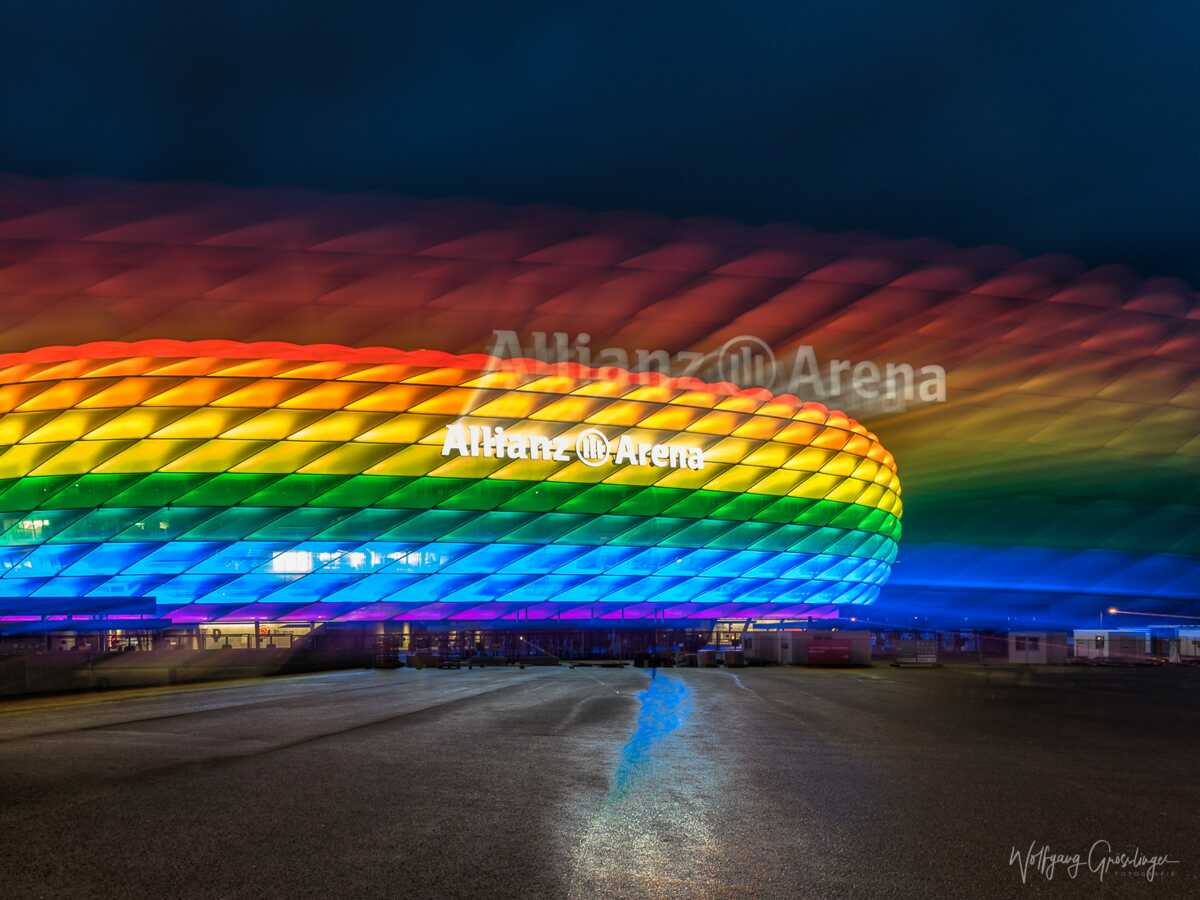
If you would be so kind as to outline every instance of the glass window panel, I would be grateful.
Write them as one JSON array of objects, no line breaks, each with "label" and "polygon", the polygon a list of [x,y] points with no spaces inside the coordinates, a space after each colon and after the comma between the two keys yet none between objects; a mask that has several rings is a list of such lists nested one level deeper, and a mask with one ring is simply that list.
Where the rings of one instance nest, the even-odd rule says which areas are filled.
[{"label": "glass window panel", "polygon": [[773,530],[765,533],[750,544],[749,549],[772,551],[782,551],[790,549],[805,536],[813,531],[811,527],[784,524],[776,526]]},{"label": "glass window panel", "polygon": [[383,498],[399,489],[407,479],[393,478],[385,476],[355,475],[340,483],[331,480],[329,487],[309,501],[310,505],[355,508],[371,506]]},{"label": "glass window panel", "polygon": [[420,573],[430,573],[442,570],[461,557],[478,548],[477,544],[436,542],[427,544],[418,548],[389,554],[392,561],[385,571],[393,574],[405,572]]},{"label": "glass window panel", "polygon": [[322,417],[318,420],[294,433],[292,437],[297,440],[333,441],[351,441],[373,426],[380,424],[388,418],[387,414],[355,411],[336,411]]},{"label": "glass window panel", "polygon": [[[0,444],[8,445],[17,443],[28,434],[45,422],[51,421],[58,413],[51,412],[14,413],[10,412],[0,416]],[[8,385],[0,389],[0,402],[6,408],[10,408],[11,392],[14,388],[25,391],[31,389],[33,385]]]},{"label": "glass window panel", "polygon": [[323,532],[334,523],[350,514],[349,509],[306,507],[293,510],[271,521],[250,535],[251,539],[281,539],[308,540]]},{"label": "glass window panel", "polygon": [[486,545],[480,549],[477,545],[469,545],[474,551],[456,560],[447,567],[446,571],[453,573],[476,573],[485,574],[494,573],[508,566],[510,571],[518,571],[519,567],[510,566],[522,557],[538,549],[540,545],[526,544],[506,544]]},{"label": "glass window panel", "polygon": [[[260,571],[285,574],[308,574],[319,570],[330,571],[327,567],[339,563],[348,551],[358,548],[357,542],[308,541],[274,553],[269,561],[260,566]],[[347,567],[346,572],[355,571]]]},{"label": "glass window panel", "polygon": [[622,533],[639,524],[642,520],[636,517],[607,515],[602,515],[585,520],[582,525],[561,538],[561,542],[579,544],[601,544],[608,543]]},{"label": "glass window panel", "polygon": [[859,529],[862,523],[873,510],[873,507],[855,503],[843,504],[834,517],[830,520],[829,525],[846,529]]},{"label": "glass window panel", "polygon": [[386,598],[388,601],[423,603],[433,602],[441,599],[475,580],[476,576],[435,574],[422,577]]},{"label": "glass window panel", "polygon": [[737,601],[739,597],[740,584],[735,579],[725,579],[706,577],[696,577],[681,583],[677,589],[682,592],[690,592],[700,585],[700,589],[689,597],[690,601],[708,603],[720,603]]},{"label": "glass window panel", "polygon": [[443,464],[444,460],[440,446],[421,446],[409,446],[370,468],[369,474],[397,476],[417,476],[424,475]]},{"label": "glass window panel", "polygon": [[596,575],[566,590],[558,597],[558,601],[577,603],[600,602],[607,600],[619,589],[638,579],[631,576],[622,577],[603,575]]},{"label": "glass window panel", "polygon": [[221,511],[196,526],[184,536],[191,540],[218,540],[227,541],[238,540],[258,530],[271,521],[285,514],[285,510],[277,507],[262,508],[250,507],[237,507]]},{"label": "glass window panel", "polygon": [[320,442],[279,441],[231,468],[236,471],[292,473],[337,446],[336,444]]},{"label": "glass window panel", "polygon": [[426,510],[403,521],[383,535],[384,539],[392,540],[426,542],[438,539],[460,525],[477,516],[470,511]]},{"label": "glass window panel", "polygon": [[747,602],[774,602],[792,586],[790,582],[775,580],[765,580],[737,579],[741,586],[741,599]]},{"label": "glass window panel", "polygon": [[[127,527],[113,538],[118,541],[131,540],[147,540],[161,542],[174,540],[217,514],[218,510],[211,507],[196,508],[172,506],[158,509],[128,511],[113,508],[96,510],[87,517],[89,524],[94,516],[97,523],[106,525],[124,520]],[[64,531],[61,537],[82,527],[84,519]],[[129,521],[125,514],[131,512],[136,514],[133,520]]]},{"label": "glass window panel", "polygon": [[359,474],[372,467],[391,453],[392,449],[379,445],[361,443],[357,444],[342,444],[303,467],[302,472],[332,476]]},{"label": "glass window panel", "polygon": [[118,453],[128,445],[129,441],[77,441],[66,446],[55,455],[33,470],[30,474],[39,475],[83,474],[90,471],[105,460]]},{"label": "glass window panel", "polygon": [[676,560],[667,563],[659,570],[658,575],[669,576],[684,575],[693,576],[703,572],[733,555],[732,551],[724,550],[701,549],[689,551],[676,551]]},{"label": "glass window panel", "polygon": [[537,573],[543,572],[547,573],[555,571],[593,548],[581,546],[563,545],[549,545],[540,547],[529,554],[513,561],[505,567],[506,571]]},{"label": "glass window panel", "polygon": [[410,510],[377,509],[363,509],[333,524],[315,537],[319,539],[338,540],[342,539],[366,541],[378,538],[415,514]]},{"label": "glass window panel", "polygon": [[158,548],[158,544],[148,542],[138,543],[127,542],[103,544],[97,547],[75,562],[63,573],[70,576],[113,575],[121,573],[125,568]]},{"label": "glass window panel", "polygon": [[563,512],[599,514],[605,513],[622,502],[629,500],[641,492],[642,488],[633,485],[595,484],[562,505]]},{"label": "glass window panel", "polygon": [[789,548],[794,552],[800,552],[812,554],[822,553],[832,546],[845,533],[839,530],[827,527],[821,527],[810,532],[804,537]]},{"label": "glass window panel", "polygon": [[[160,428],[153,436],[165,438],[182,438],[211,439],[227,430],[238,422],[254,415],[256,411],[246,410],[216,409],[205,407],[186,414],[181,418]],[[171,410],[172,415],[176,415],[183,410]]]},{"label": "glass window panel", "polygon": [[439,504],[444,508],[487,510],[500,507],[515,496],[530,489],[529,482],[513,481],[490,478],[485,478],[472,483],[468,482],[462,490],[447,497]]},{"label": "glass window panel", "polygon": [[552,512],[537,516],[511,533],[507,539],[515,542],[538,543],[548,543],[586,522],[588,517],[581,515]]},{"label": "glass window panel", "polygon": [[429,509],[440,505],[443,500],[470,487],[474,482],[464,479],[430,477],[426,476],[417,478],[405,484],[397,491],[378,502],[379,506],[396,508]]},{"label": "glass window panel", "polygon": [[6,578],[0,578],[0,597],[28,597],[35,593],[48,579],[44,578]]},{"label": "glass window panel", "polygon": [[685,528],[673,533],[670,537],[670,545],[678,547],[700,547],[704,546],[734,527],[736,523],[729,521],[709,520],[705,519],[694,522]]},{"label": "glass window panel", "polygon": [[[632,548],[635,554],[610,569],[612,574],[623,575],[627,574],[648,575],[656,573],[659,569],[676,561],[691,552],[672,547],[650,547],[643,550]],[[598,553],[615,548],[599,548]]]},{"label": "glass window panel", "polygon": [[9,513],[0,518],[0,526],[8,526],[0,535],[0,546],[25,545],[36,544],[49,540],[84,514],[82,510],[39,510],[29,513]]},{"label": "glass window panel", "polygon": [[200,474],[193,474],[156,472],[148,474],[134,482],[125,490],[112,497],[106,504],[112,506],[135,507],[165,506],[194,488],[211,476]]},{"label": "glass window panel", "polygon": [[285,399],[299,393],[309,386],[310,382],[268,378],[257,381],[252,384],[215,398],[208,403],[215,407],[233,407],[272,408],[277,406]]},{"label": "glass window panel", "polygon": [[103,581],[89,592],[89,596],[116,597],[154,597],[157,588],[171,577],[166,575],[117,575]]},{"label": "glass window panel", "polygon": [[507,600],[518,600],[522,602],[539,602],[549,600],[558,600],[562,594],[586,579],[587,575],[546,575],[522,585],[503,598]]},{"label": "glass window panel", "polygon": [[81,597],[86,595],[105,581],[107,576],[76,577],[61,575],[49,579],[33,593],[33,597]]},{"label": "glass window panel", "polygon": [[256,440],[280,440],[285,438],[319,418],[320,413],[270,409],[234,426],[221,434],[222,438]]},{"label": "glass window panel", "polygon": [[6,573],[5,577],[47,577],[57,575],[93,548],[91,544],[50,544],[37,547],[21,559]]},{"label": "glass window panel", "polygon": [[110,539],[119,532],[140,521],[142,516],[154,512],[153,508],[133,509],[102,508],[89,511],[60,531],[55,536],[55,542],[86,542],[97,543]]},{"label": "glass window panel", "polygon": [[612,509],[614,513],[624,515],[657,516],[662,514],[670,507],[686,497],[689,492],[681,489],[654,487],[645,487]]},{"label": "glass window panel", "polygon": [[749,569],[770,559],[771,555],[760,551],[743,550],[732,554],[723,560],[703,570],[702,574],[707,576],[732,577],[738,577],[744,575]]},{"label": "glass window panel", "polygon": [[799,558],[797,554],[787,553],[768,553],[763,561],[744,572],[748,577],[777,579],[785,577],[786,573],[795,568],[799,563],[803,562],[803,558]]},{"label": "glass window panel", "polygon": [[0,454],[0,477],[9,478],[26,476],[42,462],[55,454],[58,450],[60,445],[54,444],[40,445],[19,445],[10,447]]},{"label": "glass window panel", "polygon": [[247,574],[221,585],[204,596],[202,602],[221,603],[245,603],[256,602],[273,594],[302,576],[262,574]]},{"label": "glass window panel", "polygon": [[555,482],[521,482],[527,488],[501,505],[502,510],[539,512],[557,509],[569,499],[587,488],[587,485]]},{"label": "glass window panel", "polygon": [[773,531],[778,527],[767,523],[753,522],[743,522],[710,541],[710,545],[714,547],[740,549],[749,547],[754,543]]},{"label": "glass window panel", "polygon": [[329,602],[348,602],[352,601],[366,603],[378,601],[398,591],[420,579],[423,576],[415,575],[370,574],[353,581],[338,591],[329,595],[325,599]]},{"label": "glass window panel", "polygon": [[803,499],[784,496],[772,496],[769,503],[752,516],[753,520],[781,524],[790,522],[805,509],[810,502]]},{"label": "glass window panel", "polygon": [[190,567],[190,571],[200,574],[209,574],[235,572],[251,572],[273,559],[275,555],[294,546],[294,542],[274,541],[238,541],[207,555]]},{"label": "glass window panel", "polygon": [[212,575],[182,574],[156,587],[154,596],[157,604],[179,604],[195,602],[237,576],[231,575]]},{"label": "glass window panel", "polygon": [[[321,571],[331,573],[366,574],[374,572],[405,558],[406,554],[419,550],[422,544],[414,543],[372,541],[364,544],[354,544],[348,546],[323,565]],[[305,548],[310,545],[300,545]]]},{"label": "glass window panel", "polygon": [[533,518],[533,514],[512,512],[492,511],[481,514],[472,514],[471,518],[446,535],[447,540],[460,540],[480,542],[495,541],[510,537],[514,531]]},{"label": "glass window panel", "polygon": [[168,424],[180,415],[180,410],[168,408],[150,409],[140,407],[127,409],[90,432],[88,437],[94,439],[135,439],[147,437]]},{"label": "glass window panel", "polygon": [[204,476],[208,479],[177,498],[176,503],[187,506],[208,506],[227,507],[239,504],[246,498],[263,489],[281,477],[275,474],[230,473],[221,473],[214,476]]},{"label": "glass window panel", "polygon": [[159,549],[131,565],[126,574],[174,574],[184,572],[198,562],[218,552],[226,545],[221,542],[175,541],[159,546]]},{"label": "glass window panel", "polygon": [[739,494],[730,499],[711,513],[712,517],[724,519],[745,520],[751,519],[761,510],[774,502],[778,498],[768,494]]},{"label": "glass window panel", "polygon": [[115,414],[114,410],[106,409],[68,409],[25,436],[22,440],[27,444],[45,444],[61,440],[77,440],[106,420],[112,419]]},{"label": "glass window panel", "polygon": [[[264,441],[212,439],[169,464],[166,468],[171,472],[204,473],[225,472],[240,462],[270,446],[270,442]],[[285,468],[279,471],[280,475],[289,470]]]},{"label": "glass window panel", "polygon": [[452,593],[442,598],[445,602],[466,603],[478,603],[499,600],[509,593],[520,588],[537,577],[533,575],[515,574],[496,574],[472,582]]},{"label": "glass window panel", "polygon": [[4,573],[14,568],[24,556],[30,552],[30,548],[26,547],[0,547],[0,574]]},{"label": "glass window panel", "polygon": [[80,477],[64,487],[46,501],[46,505],[55,508],[90,508],[99,506],[109,499],[127,488],[143,476],[139,474],[89,474]]},{"label": "glass window panel", "polygon": [[[357,575],[340,575],[319,573],[304,575],[278,589],[270,598],[272,602],[318,602],[354,583],[363,580]],[[360,597],[347,598],[367,602]]]},{"label": "glass window panel", "polygon": [[112,456],[95,469],[100,472],[118,473],[147,472],[156,471],[184,454],[197,445],[196,440],[170,440],[153,438],[142,440]]},{"label": "glass window panel", "polygon": [[681,500],[669,507],[665,512],[672,516],[690,518],[705,518],[714,510],[728,501],[728,495],[710,491],[699,490],[691,492],[687,492]]},{"label": "glass window panel", "polygon": [[636,603],[660,599],[669,595],[672,586],[684,580],[683,578],[645,577],[637,580],[614,591],[609,598],[610,602]]},{"label": "glass window panel", "polygon": [[670,518],[661,516],[645,519],[633,528],[626,531],[613,539],[613,543],[641,546],[646,546],[661,543],[670,543],[671,536],[692,524],[689,520]]},{"label": "glass window panel", "polygon": [[32,510],[52,498],[56,493],[79,478],[76,476],[62,475],[58,476],[25,477],[12,480],[9,486],[0,497],[0,510]]}]

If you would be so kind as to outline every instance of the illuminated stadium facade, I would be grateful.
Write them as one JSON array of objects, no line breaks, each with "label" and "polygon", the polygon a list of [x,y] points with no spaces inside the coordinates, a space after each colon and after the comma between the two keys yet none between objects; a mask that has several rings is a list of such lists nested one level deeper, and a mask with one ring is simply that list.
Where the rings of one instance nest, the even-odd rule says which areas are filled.
[{"label": "illuminated stadium facade", "polygon": [[893,459],[874,435],[846,416],[796,399],[685,380],[445,354],[210,341],[194,343],[159,340],[38,350],[0,359],[2,516],[0,593],[7,598],[155,598],[158,616],[176,622],[646,620],[827,616],[840,604],[870,604],[886,579],[899,540],[900,488]]},{"label": "illuminated stadium facade", "polygon": [[[1104,607],[1200,614],[1200,300],[1188,284],[1055,256],[1024,259],[1008,249],[814,232],[800,227],[357,195],[15,178],[0,181],[0,353],[4,354],[0,446],[4,616],[136,598],[179,619],[375,616],[417,622],[520,621],[542,615],[579,623],[834,613],[856,608],[883,620],[1093,622]],[[537,335],[588,335],[588,347],[704,355],[749,334],[783,361],[810,347],[817,358],[942,368],[947,384],[897,407],[861,406],[797,390],[739,391],[710,370],[688,384],[583,370],[541,371],[485,361],[500,332],[529,346]],[[529,459],[496,457],[499,428],[530,436]],[[567,435],[568,460],[532,459],[536,437]],[[893,453],[904,478],[904,538],[899,544],[900,500]],[[610,460],[593,467],[579,459],[602,447]],[[688,468],[688,450],[703,450],[703,468]]]}]

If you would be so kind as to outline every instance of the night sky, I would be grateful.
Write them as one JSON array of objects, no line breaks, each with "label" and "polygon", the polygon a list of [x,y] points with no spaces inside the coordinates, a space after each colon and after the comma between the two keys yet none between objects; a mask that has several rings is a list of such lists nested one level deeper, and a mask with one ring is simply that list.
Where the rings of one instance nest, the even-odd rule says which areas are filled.
[{"label": "night sky", "polygon": [[1200,253],[1193,252],[1200,201],[1198,16],[1192,3],[972,2],[684,3],[503,4],[207,3],[112,3],[9,0],[0,29],[0,170],[43,175],[84,174],[445,195],[729,217],[750,222],[795,221],[823,229],[869,229],[897,236],[933,235],[960,243],[1007,243],[1030,253],[1069,251],[1092,263],[1128,262],[1145,274],[1178,274],[1200,283]]}]

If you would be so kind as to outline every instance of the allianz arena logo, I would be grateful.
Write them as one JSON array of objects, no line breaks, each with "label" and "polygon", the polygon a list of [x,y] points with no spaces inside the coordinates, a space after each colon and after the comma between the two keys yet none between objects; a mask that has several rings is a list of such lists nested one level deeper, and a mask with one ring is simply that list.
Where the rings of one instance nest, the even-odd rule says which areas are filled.
[{"label": "allianz arena logo", "polygon": [[748,333],[729,338],[720,347],[704,352],[698,350],[632,349],[591,346],[591,334],[531,331],[532,341],[524,341],[516,331],[496,329],[487,355],[497,360],[555,363],[572,362],[603,371],[654,372],[673,377],[692,377],[707,381],[728,382],[742,388],[763,387],[777,394],[785,393],[839,407],[851,413],[898,412],[917,405],[947,402],[947,374],[943,366],[819,357],[813,345],[794,346],[791,353],[777,354],[768,341]]},{"label": "allianz arena logo", "polygon": [[638,442],[628,435],[622,435],[613,442],[597,428],[586,428],[572,439],[568,435],[546,436],[505,430],[502,426],[472,425],[454,423],[446,426],[441,455],[521,460],[569,462],[576,460],[590,468],[608,464],[660,468],[701,470],[705,464],[703,448],[671,444]]}]

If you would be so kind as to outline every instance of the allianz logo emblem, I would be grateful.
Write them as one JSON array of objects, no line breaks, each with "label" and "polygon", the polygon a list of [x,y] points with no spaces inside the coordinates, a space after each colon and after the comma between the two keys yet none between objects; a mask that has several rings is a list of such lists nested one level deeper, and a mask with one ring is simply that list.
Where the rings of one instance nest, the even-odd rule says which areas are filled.
[{"label": "allianz logo emblem", "polygon": [[441,452],[444,457],[456,454],[460,456],[517,460],[535,460],[569,462],[574,459],[591,468],[607,464],[662,468],[702,470],[705,465],[703,448],[669,443],[638,442],[628,435],[622,435],[613,442],[597,428],[587,428],[577,434],[573,442],[567,435],[552,436],[506,431],[502,426],[468,425],[458,422],[446,426]]}]

